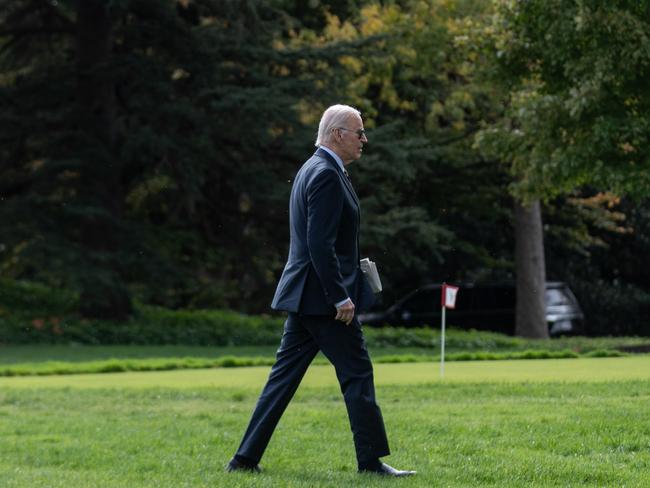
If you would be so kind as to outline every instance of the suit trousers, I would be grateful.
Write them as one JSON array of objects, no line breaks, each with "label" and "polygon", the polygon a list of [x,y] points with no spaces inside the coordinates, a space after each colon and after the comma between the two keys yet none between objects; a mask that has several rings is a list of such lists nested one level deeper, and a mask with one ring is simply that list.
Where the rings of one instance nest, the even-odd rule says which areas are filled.
[{"label": "suit trousers", "polygon": [[258,401],[238,451],[236,455],[254,463],[259,462],[283,413],[297,389],[309,365],[320,349],[334,366],[346,406],[352,432],[358,465],[372,462],[390,453],[381,411],[375,400],[373,370],[359,322],[355,317],[350,325],[326,316],[312,316],[290,313],[285,323],[282,339],[271,373]]}]

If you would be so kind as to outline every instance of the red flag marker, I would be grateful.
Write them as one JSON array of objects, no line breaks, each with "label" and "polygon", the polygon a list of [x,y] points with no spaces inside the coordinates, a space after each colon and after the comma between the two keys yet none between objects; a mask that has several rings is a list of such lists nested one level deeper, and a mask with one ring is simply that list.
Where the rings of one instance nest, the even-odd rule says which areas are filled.
[{"label": "red flag marker", "polygon": [[441,303],[444,308],[454,309],[457,295],[459,287],[454,286],[443,283],[442,290],[442,298],[441,296],[442,303]]},{"label": "red flag marker", "polygon": [[441,315],[441,354],[440,375],[444,379],[445,344],[446,314],[446,308],[454,309],[459,288],[459,287],[454,286],[443,283],[441,291],[441,308],[442,306]]}]

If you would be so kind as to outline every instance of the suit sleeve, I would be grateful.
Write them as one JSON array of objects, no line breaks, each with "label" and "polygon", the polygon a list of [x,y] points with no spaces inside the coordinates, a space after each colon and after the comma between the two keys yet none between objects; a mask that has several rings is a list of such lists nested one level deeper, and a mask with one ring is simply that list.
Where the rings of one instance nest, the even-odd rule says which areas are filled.
[{"label": "suit sleeve", "polygon": [[344,287],[339,262],[335,249],[335,245],[343,207],[344,191],[339,176],[335,171],[326,170],[318,173],[308,185],[307,198],[307,242],[312,264],[321,283],[328,303],[333,305],[348,298],[348,293]]}]

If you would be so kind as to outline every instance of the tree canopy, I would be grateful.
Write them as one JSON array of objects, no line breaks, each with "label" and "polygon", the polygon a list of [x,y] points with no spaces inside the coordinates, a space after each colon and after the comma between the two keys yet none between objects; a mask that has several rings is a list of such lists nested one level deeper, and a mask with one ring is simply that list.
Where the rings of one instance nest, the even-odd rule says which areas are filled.
[{"label": "tree canopy", "polygon": [[[648,73],[647,2],[531,1],[408,0],[400,1],[342,0],[321,3],[290,0],[58,0],[0,0],[0,267],[2,274],[71,288],[81,293],[83,315],[128,318],[133,300],[173,307],[218,307],[265,313],[286,256],[288,239],[288,196],[296,169],[311,155],[319,116],[330,103],[348,103],[361,109],[370,141],[362,159],[350,167],[354,184],[362,201],[362,251],[379,263],[386,287],[385,305],[424,282],[514,279],[513,198],[543,198],[549,279],[567,280],[584,295],[621,297],[627,285],[644,301],[648,282],[634,270],[642,268],[648,245],[640,234],[647,226],[647,206],[618,196],[647,197]],[[634,263],[617,265],[615,255]]]},{"label": "tree canopy", "polygon": [[511,89],[508,114],[499,126],[484,134],[504,157],[512,161],[520,178],[520,189],[525,193],[540,193],[551,196],[567,192],[583,185],[590,185],[640,197],[650,195],[650,160],[648,150],[650,87],[647,82],[650,71],[650,3],[646,1],[618,1],[608,2],[573,0],[528,1],[498,1],[493,22],[484,28],[494,55],[494,76]]}]

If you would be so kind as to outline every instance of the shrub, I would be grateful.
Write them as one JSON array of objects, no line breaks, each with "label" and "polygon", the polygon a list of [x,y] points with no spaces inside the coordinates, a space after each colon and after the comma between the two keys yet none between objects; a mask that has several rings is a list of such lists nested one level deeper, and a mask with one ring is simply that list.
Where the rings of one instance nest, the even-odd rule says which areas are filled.
[{"label": "shrub", "polygon": [[[227,310],[173,310],[137,304],[132,319],[122,323],[98,320],[85,320],[75,314],[77,297],[63,290],[54,290],[38,285],[0,280],[0,344],[55,343],[159,345],[165,344],[231,346],[252,345],[277,345],[283,329],[284,317],[267,315],[249,316]],[[598,350],[631,350],[649,347],[649,339],[625,337],[617,338],[561,338],[550,340],[528,340],[490,332],[450,329],[446,335],[446,347],[449,352],[523,351],[528,350],[566,350],[582,354]],[[385,328],[364,328],[366,340],[370,348],[401,347],[424,348],[439,352],[441,335],[437,328]]]},{"label": "shrub", "polygon": [[[364,332],[368,345],[372,347],[422,347],[435,349],[440,347],[441,335],[439,329],[429,328],[414,328],[385,327],[381,328],[365,328]],[[471,351],[505,349],[521,349],[528,346],[528,341],[516,337],[512,337],[497,333],[473,330],[452,329],[448,330],[445,339],[446,347],[451,350],[460,350]]]},{"label": "shrub", "polygon": [[55,290],[39,284],[13,281],[5,279],[0,279],[0,316],[6,316],[10,313],[25,312],[36,315],[63,315],[71,313],[75,310],[78,302],[78,297],[73,293],[63,290]]},{"label": "shrub", "polygon": [[0,343],[72,343],[95,344],[146,344],[155,345],[170,344],[227,346],[232,345],[268,345],[277,343],[282,331],[283,319],[269,316],[247,316],[227,310],[193,311],[174,311],[148,306],[139,306],[134,317],[124,323],[96,320],[85,320],[73,315],[63,317],[53,316],[34,317],[24,313],[16,313],[9,316],[0,317]]},{"label": "shrub", "polygon": [[650,293],[638,287],[627,284],[613,284],[600,280],[578,281],[572,286],[578,298],[585,313],[585,322],[588,335],[593,336],[611,335],[616,336],[629,335],[650,336]]}]

